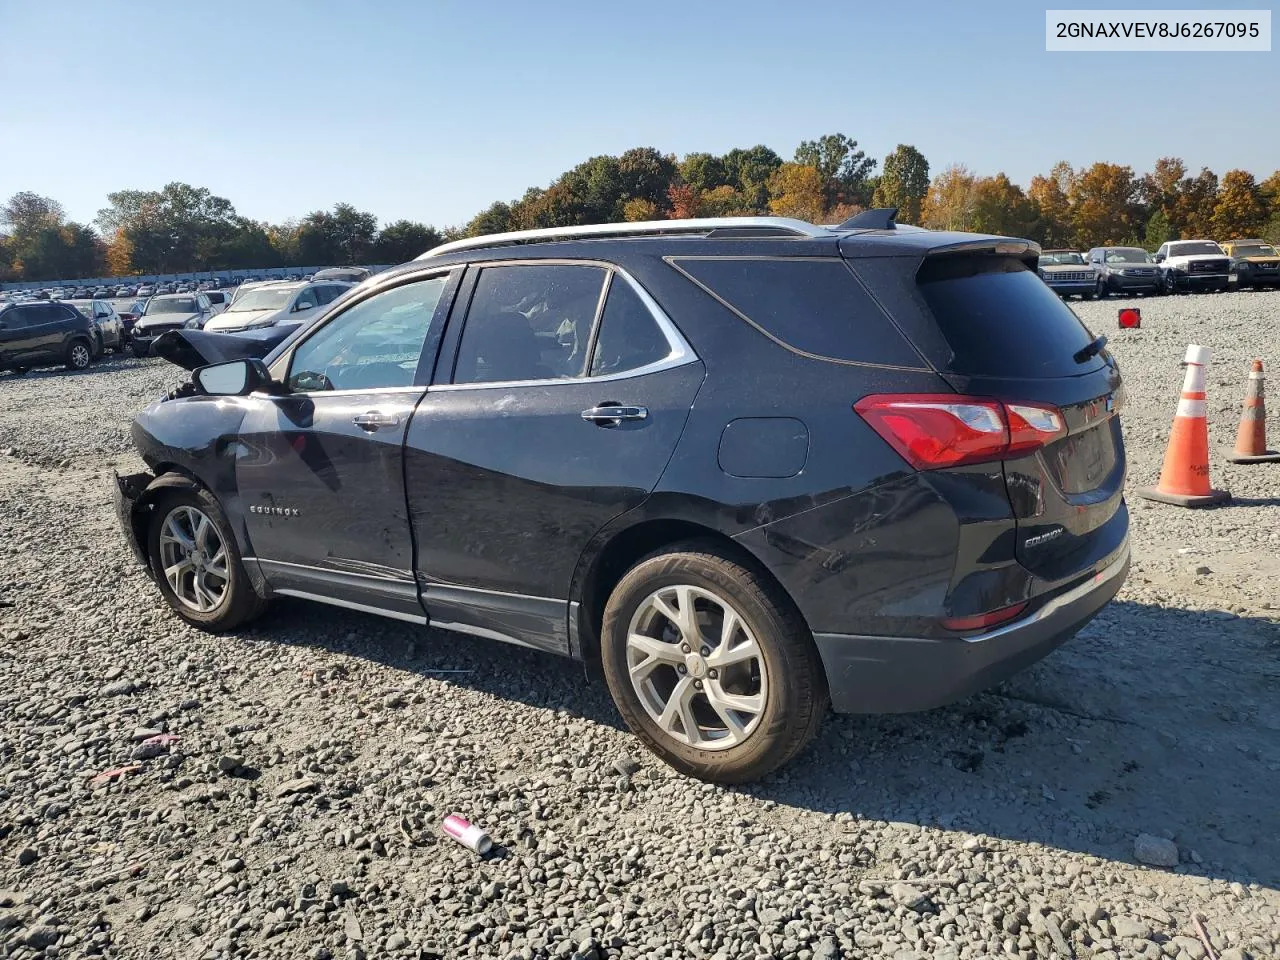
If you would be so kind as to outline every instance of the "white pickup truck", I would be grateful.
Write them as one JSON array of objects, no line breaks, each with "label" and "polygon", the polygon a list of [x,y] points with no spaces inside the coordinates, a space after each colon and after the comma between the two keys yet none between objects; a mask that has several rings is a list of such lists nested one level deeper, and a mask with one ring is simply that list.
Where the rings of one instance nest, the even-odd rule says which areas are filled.
[{"label": "white pickup truck", "polygon": [[1230,259],[1218,244],[1211,240],[1166,241],[1155,254],[1164,293],[1170,294],[1191,290],[1215,290],[1220,292],[1227,290],[1230,273]]}]

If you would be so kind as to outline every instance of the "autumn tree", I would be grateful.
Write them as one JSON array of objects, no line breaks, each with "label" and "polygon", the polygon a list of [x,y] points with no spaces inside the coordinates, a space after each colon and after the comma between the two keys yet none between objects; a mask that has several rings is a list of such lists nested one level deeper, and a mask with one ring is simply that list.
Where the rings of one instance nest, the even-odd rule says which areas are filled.
[{"label": "autumn tree", "polygon": [[1222,179],[1212,220],[1213,235],[1223,240],[1256,236],[1261,231],[1267,220],[1268,210],[1261,191],[1253,175],[1243,170],[1236,169],[1226,172]]},{"label": "autumn tree", "polygon": [[1069,194],[1076,175],[1070,164],[1061,160],[1052,168],[1047,176],[1038,175],[1032,178],[1027,193],[1037,212],[1037,223],[1032,237],[1047,248],[1059,248],[1069,246],[1072,242],[1072,228]]},{"label": "autumn tree", "polygon": [[701,191],[689,183],[672,184],[668,189],[669,216],[673,219],[688,219],[700,216],[701,205],[700,201]]},{"label": "autumn tree", "polygon": [[821,222],[826,208],[825,191],[826,182],[819,170],[812,166],[798,163],[783,163],[771,176],[768,183],[769,195],[769,210],[774,215],[792,217],[814,223]]},{"label": "autumn tree", "polygon": [[642,222],[656,220],[660,218],[658,207],[652,200],[644,197],[634,197],[623,203],[623,220],[627,222]]},{"label": "autumn tree", "polygon": [[898,221],[911,224],[920,224],[922,207],[930,185],[928,161],[913,145],[900,144],[885,159],[882,166],[882,173],[872,201],[875,207],[898,207]]},{"label": "autumn tree", "polygon": [[703,193],[698,197],[699,215],[710,217],[750,216],[758,212],[748,197],[740,191],[729,185],[723,185]]},{"label": "autumn tree", "polygon": [[1175,215],[1170,218],[1183,239],[1212,237],[1214,213],[1217,205],[1218,177],[1207,168],[1203,168],[1197,176],[1184,178],[1180,183],[1174,206]]},{"label": "autumn tree", "polygon": [[1138,184],[1131,167],[1099,162],[1080,172],[1073,180],[1069,194],[1071,221],[1077,246],[1087,248],[1109,244],[1137,244],[1140,232],[1141,210],[1138,200]]},{"label": "autumn tree", "polygon": [[784,163],[778,154],[764,145],[757,145],[748,149],[734,149],[725,154],[723,159],[728,185],[733,187],[740,193],[751,210],[760,211],[767,209],[769,197],[768,184],[773,172]]},{"label": "autumn tree", "polygon": [[937,175],[931,183],[922,207],[921,225],[936,230],[972,230],[975,177],[964,164],[953,164]]},{"label": "autumn tree", "polygon": [[1012,183],[1004,173],[1000,172],[994,176],[981,178],[974,184],[972,196],[972,229],[977,232],[1016,237],[1029,237],[1036,227],[1037,211],[1020,186]]},{"label": "autumn tree", "polygon": [[114,235],[106,249],[106,263],[108,271],[114,276],[126,276],[131,274],[133,270],[132,257],[132,244],[123,228],[117,228]]}]

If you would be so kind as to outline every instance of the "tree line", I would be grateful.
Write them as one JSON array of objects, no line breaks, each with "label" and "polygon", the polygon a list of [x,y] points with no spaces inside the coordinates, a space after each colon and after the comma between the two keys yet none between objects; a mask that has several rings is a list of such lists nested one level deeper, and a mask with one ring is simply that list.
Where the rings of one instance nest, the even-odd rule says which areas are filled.
[{"label": "tree line", "polygon": [[1160,158],[1149,173],[1138,174],[1129,166],[1100,162],[1078,169],[1063,161],[1022,188],[1001,172],[986,177],[957,164],[932,175],[927,159],[912,145],[900,144],[881,161],[868,157],[853,138],[838,132],[800,143],[789,161],[764,144],[717,154],[696,151],[679,158],[647,146],[587,159],[543,187],[531,187],[517,200],[494,202],[464,225],[440,229],[404,218],[380,227],[376,216],[344,203],[275,225],[239,215],[229,200],[179,181],[154,191],[124,190],[109,194],[93,225],[68,221],[56,200],[20,191],[0,207],[0,279],[34,281],[95,276],[268,268],[301,264],[399,263],[453,238],[514,230],[609,222],[716,216],[778,215],[834,224],[868,207],[899,207],[899,221],[937,229],[962,230],[1028,237],[1047,247],[1087,248],[1110,243],[1154,248],[1169,239],[1255,237],[1280,242],[1280,169],[1260,181],[1249,171],[1234,169],[1219,177],[1206,167],[1193,174],[1179,157]]}]

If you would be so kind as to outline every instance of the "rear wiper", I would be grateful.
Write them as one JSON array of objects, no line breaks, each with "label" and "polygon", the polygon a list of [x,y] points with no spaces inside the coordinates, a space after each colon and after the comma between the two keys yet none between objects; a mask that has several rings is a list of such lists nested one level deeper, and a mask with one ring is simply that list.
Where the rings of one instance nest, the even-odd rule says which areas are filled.
[{"label": "rear wiper", "polygon": [[1104,349],[1107,343],[1107,337],[1104,335],[1100,335],[1083,348],[1082,348],[1073,355],[1073,359],[1078,363],[1084,363]]}]

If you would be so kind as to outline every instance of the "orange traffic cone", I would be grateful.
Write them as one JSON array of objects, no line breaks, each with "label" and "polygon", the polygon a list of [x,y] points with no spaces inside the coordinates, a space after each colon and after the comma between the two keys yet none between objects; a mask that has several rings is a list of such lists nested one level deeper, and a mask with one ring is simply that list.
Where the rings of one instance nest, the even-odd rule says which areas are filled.
[{"label": "orange traffic cone", "polygon": [[1254,359],[1249,376],[1237,438],[1234,449],[1227,459],[1231,462],[1242,464],[1266,462],[1280,462],[1280,452],[1268,450],[1266,440],[1264,376],[1262,360]]},{"label": "orange traffic cone", "polygon": [[1204,369],[1211,357],[1211,351],[1205,347],[1189,344],[1184,362],[1186,370],[1181,397],[1173,424],[1159,483],[1153,488],[1139,488],[1138,495],[1151,500],[1187,507],[1201,507],[1219,504],[1230,500],[1230,492],[1211,489],[1208,450]]}]

